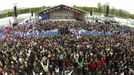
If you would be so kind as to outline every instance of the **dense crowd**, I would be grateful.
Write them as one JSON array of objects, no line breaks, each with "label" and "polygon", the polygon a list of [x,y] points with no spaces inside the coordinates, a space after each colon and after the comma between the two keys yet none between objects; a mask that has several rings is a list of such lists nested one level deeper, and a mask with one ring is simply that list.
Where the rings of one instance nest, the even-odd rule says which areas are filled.
[{"label": "dense crowd", "polygon": [[[1,40],[0,41],[0,74],[7,75],[59,75],[134,75],[134,39],[133,32],[134,34],[134,29],[126,26],[113,25],[105,24],[98,24],[96,23],[94,24],[82,22],[75,21],[77,22],[39,22],[35,24],[24,25],[20,25],[16,26],[12,32],[5,32],[7,37]],[[53,29],[72,29],[77,30],[84,29],[90,31],[103,31],[104,33],[108,31],[116,33],[113,35],[100,35],[96,36],[86,35],[75,35],[71,33],[64,34],[64,33],[57,36],[37,37],[25,38],[27,37],[17,37],[13,41],[11,37],[12,33],[19,31],[27,32],[28,31],[37,31],[39,32],[48,30],[52,30]]]}]

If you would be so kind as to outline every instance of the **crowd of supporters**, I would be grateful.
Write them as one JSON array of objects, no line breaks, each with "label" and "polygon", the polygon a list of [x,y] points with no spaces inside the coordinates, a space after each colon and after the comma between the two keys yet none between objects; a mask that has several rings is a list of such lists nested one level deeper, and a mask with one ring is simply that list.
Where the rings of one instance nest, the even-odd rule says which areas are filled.
[{"label": "crowd of supporters", "polygon": [[[134,29],[126,26],[115,25],[105,24],[98,24],[96,23],[94,24],[82,22],[75,21],[77,22],[48,22],[44,21],[42,22],[38,22],[35,24],[23,25],[19,25],[14,27],[13,31],[9,32],[5,32],[6,38],[0,40],[0,74],[7,75],[60,75],[134,75],[134,38],[133,33],[134,35]],[[63,30],[63,31],[71,29],[77,30],[84,29],[90,31],[104,32],[104,35],[97,35],[99,36],[91,35],[81,35],[83,34],[74,35],[72,32],[60,34],[61,31],[60,31],[58,36],[51,36],[41,37],[36,35],[36,36],[28,38],[25,36],[18,37],[14,38],[11,38],[12,34],[16,32],[30,32],[35,31],[39,32],[43,31],[52,30],[55,29]],[[113,35],[105,35],[105,32],[112,32],[115,34]]]}]

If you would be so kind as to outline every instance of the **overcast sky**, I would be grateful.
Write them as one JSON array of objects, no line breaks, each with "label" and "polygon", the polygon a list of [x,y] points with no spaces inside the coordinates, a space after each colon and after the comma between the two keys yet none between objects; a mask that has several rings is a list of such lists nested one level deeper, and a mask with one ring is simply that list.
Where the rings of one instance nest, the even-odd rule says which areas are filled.
[{"label": "overcast sky", "polygon": [[126,10],[133,14],[134,14],[134,1],[132,0],[0,0],[0,10],[11,9],[13,8],[14,4],[15,3],[16,3],[18,7],[36,7],[45,5],[46,6],[52,6],[56,5],[63,4],[71,6],[75,5],[80,6],[92,6],[97,7],[98,2],[103,3],[101,4],[105,4],[107,3],[112,7],[114,7],[120,9]]}]

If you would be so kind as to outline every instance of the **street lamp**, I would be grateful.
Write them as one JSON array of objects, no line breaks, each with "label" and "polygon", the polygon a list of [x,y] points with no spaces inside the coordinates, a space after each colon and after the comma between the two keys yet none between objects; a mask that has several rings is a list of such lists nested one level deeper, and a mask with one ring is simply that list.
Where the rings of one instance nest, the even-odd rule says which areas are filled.
[{"label": "street lamp", "polygon": [[17,17],[17,3],[14,3],[14,17]]},{"label": "street lamp", "polygon": [[105,16],[108,17],[109,15],[109,3],[106,3],[106,11]]},{"label": "street lamp", "polygon": [[14,22],[13,26],[16,26],[18,22],[17,19],[17,3],[12,4],[14,5],[14,10],[13,8],[14,12]]}]

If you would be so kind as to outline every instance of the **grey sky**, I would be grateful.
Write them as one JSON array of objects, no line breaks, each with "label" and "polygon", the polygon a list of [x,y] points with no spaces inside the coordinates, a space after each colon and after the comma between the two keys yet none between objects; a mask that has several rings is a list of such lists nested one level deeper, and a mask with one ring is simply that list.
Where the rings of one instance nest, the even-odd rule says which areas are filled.
[{"label": "grey sky", "polygon": [[102,3],[103,4],[109,3],[110,6],[113,7],[120,9],[126,10],[134,14],[134,3],[133,5],[134,1],[132,0],[0,0],[0,10],[8,9],[12,9],[14,5],[14,3],[17,3],[17,6],[20,7],[31,7],[44,6],[42,5],[48,6],[52,6],[56,5],[63,4],[71,6],[75,5],[82,6],[92,6],[97,7],[98,2]]}]

